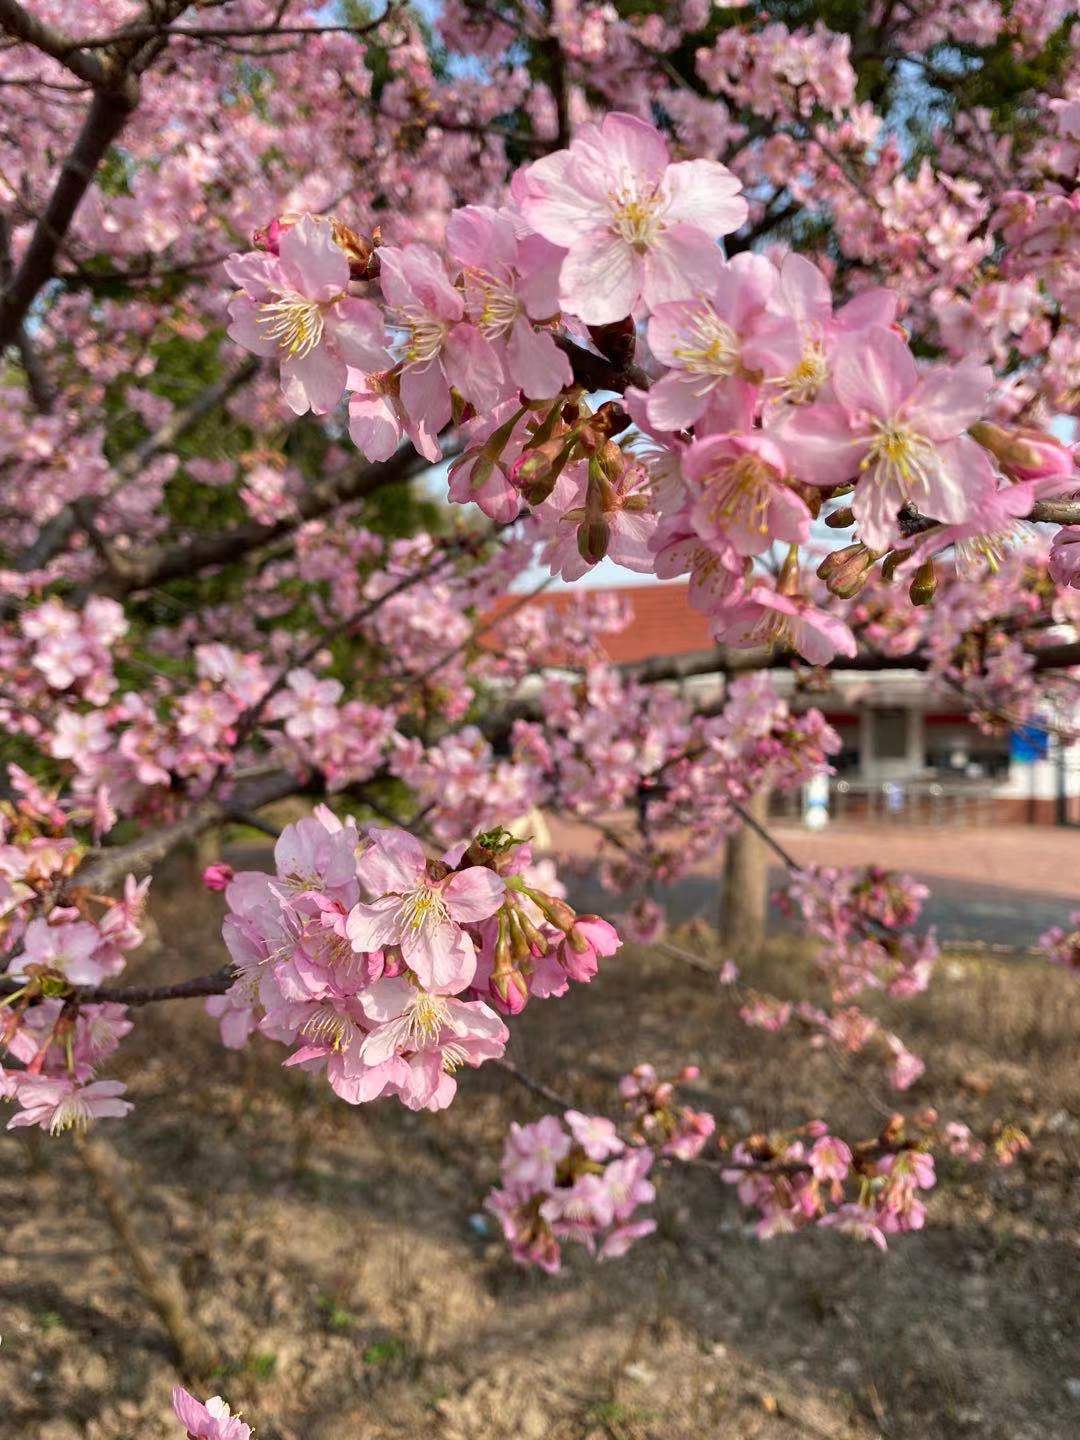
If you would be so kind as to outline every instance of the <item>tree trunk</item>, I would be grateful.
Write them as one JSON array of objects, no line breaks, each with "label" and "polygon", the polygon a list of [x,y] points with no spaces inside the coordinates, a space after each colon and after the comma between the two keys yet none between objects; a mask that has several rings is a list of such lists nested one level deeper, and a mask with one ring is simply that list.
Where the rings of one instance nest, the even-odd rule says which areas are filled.
[{"label": "tree trunk", "polygon": [[[725,849],[720,934],[725,945],[735,958],[752,957],[764,943],[767,912],[769,849],[750,827],[744,824],[729,837]],[[759,790],[746,805],[747,811],[763,825],[767,821],[770,789]]]}]

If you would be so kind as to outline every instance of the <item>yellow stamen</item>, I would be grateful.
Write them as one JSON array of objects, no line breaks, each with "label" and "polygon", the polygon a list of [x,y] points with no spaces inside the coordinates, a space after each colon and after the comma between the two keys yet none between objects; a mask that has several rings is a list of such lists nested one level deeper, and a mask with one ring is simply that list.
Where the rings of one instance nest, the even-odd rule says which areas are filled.
[{"label": "yellow stamen", "polygon": [[265,327],[269,337],[291,357],[302,358],[315,349],[323,337],[324,325],[324,308],[322,304],[295,293],[283,294],[277,301],[263,303],[258,307],[261,312],[258,323]]}]

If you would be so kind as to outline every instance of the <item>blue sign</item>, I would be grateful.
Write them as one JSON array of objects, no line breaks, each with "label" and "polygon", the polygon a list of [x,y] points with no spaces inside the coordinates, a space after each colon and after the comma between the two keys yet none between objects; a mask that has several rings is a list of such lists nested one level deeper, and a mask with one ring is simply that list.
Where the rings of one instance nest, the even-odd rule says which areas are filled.
[{"label": "blue sign", "polygon": [[1010,737],[1010,758],[1023,764],[1047,759],[1049,748],[1049,736],[1047,730],[1035,725],[1027,725],[1012,731]]}]

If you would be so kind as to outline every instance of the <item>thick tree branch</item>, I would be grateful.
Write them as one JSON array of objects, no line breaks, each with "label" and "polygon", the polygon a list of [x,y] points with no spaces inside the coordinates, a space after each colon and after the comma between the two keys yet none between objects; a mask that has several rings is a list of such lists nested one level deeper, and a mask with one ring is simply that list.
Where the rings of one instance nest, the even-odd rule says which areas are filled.
[{"label": "thick tree branch", "polygon": [[229,820],[239,813],[249,812],[298,792],[303,786],[297,777],[285,771],[275,771],[267,775],[238,783],[227,798],[202,800],[176,822],[151,832],[128,844],[104,850],[75,872],[66,886],[68,890],[80,889],[97,892],[106,891],[120,883],[130,874],[145,874],[177,847],[196,839],[214,826]]},{"label": "thick tree branch", "polygon": [[59,248],[102,160],[138,103],[138,81],[128,76],[117,89],[97,91],[75,144],[62,167],[56,185],[19,266],[0,297],[0,350],[13,343],[37,295],[52,276]]},{"label": "thick tree branch", "polygon": [[[93,72],[94,95],[78,137],[61,168],[55,186],[18,267],[0,295],[0,351],[13,343],[36,297],[54,274],[56,257],[82,200],[90,187],[105,156],[140,101],[139,76],[153,61],[166,43],[160,38],[114,45],[109,62],[94,62],[82,52],[80,43],[40,23],[13,0],[0,0],[0,21],[14,36],[33,44],[71,69],[77,64],[85,79]],[[187,7],[188,0],[165,0],[150,9],[146,18],[161,26],[167,25]]]},{"label": "thick tree branch", "polygon": [[[106,500],[137,478],[145,465],[158,454],[172,447],[184,435],[256,374],[260,363],[257,357],[249,356],[233,371],[206,388],[191,405],[177,412],[159,428],[119,459],[110,478]],[[46,565],[64,549],[70,537],[82,523],[74,505],[66,505],[44,525],[35,539],[14,561],[13,567],[18,573],[28,574]],[[87,498],[88,513],[95,515],[105,500]]]},{"label": "thick tree branch", "polygon": [[59,63],[80,79],[96,88],[109,85],[113,72],[107,62],[95,55],[85,53],[81,42],[34,16],[15,0],[0,0],[0,29],[31,46]]},{"label": "thick tree branch", "polygon": [[375,464],[360,463],[342,475],[310,486],[298,499],[295,514],[268,524],[253,522],[191,539],[138,558],[124,557],[121,573],[93,588],[118,598],[142,589],[232,563],[289,535],[300,525],[368,496],[389,485],[404,482],[427,469],[430,465],[409,448],[404,448],[387,461]]}]

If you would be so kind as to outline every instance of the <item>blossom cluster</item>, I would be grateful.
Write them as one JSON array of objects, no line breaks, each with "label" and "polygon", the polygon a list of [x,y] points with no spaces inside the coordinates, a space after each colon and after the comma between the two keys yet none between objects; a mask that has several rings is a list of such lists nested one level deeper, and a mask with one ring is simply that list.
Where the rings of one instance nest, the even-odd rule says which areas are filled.
[{"label": "blossom cluster", "polygon": [[916,922],[929,890],[909,876],[887,871],[878,866],[842,868],[813,866],[791,872],[776,898],[782,911],[799,914],[807,929],[821,940],[815,963],[829,982],[834,1001],[846,1001],[866,989],[882,990],[894,997],[908,997],[926,990],[938,952],[932,929],[920,935],[905,933]]},{"label": "blossom cluster", "polygon": [[751,1137],[732,1146],[721,1177],[735,1187],[743,1204],[760,1212],[755,1231],[763,1239],[816,1225],[841,1231],[885,1249],[887,1235],[923,1228],[926,1207],[918,1192],[932,1189],[936,1181],[934,1157],[915,1144],[903,1143],[896,1125],[876,1143],[854,1148],[831,1133],[823,1122],[813,1121],[795,1131]]},{"label": "blossom cluster", "polygon": [[1052,926],[1040,935],[1037,942],[1037,949],[1044,957],[1054,963],[1070,969],[1080,971],[1080,911],[1075,911],[1070,917],[1070,929],[1060,926]]},{"label": "blossom cluster", "polygon": [[225,995],[207,1000],[207,1010],[219,1018],[224,1044],[241,1047],[255,1031],[293,1048],[285,1064],[324,1074],[335,1093],[352,1105],[392,1095],[411,1108],[443,1109],[456,1093],[455,1071],[501,1057],[510,1034],[500,1015],[518,1014],[530,999],[564,995],[571,981],[588,982],[620,942],[613,928],[597,916],[580,915],[534,880],[530,850],[503,830],[485,832],[431,859],[415,836],[401,829],[369,827],[363,832],[320,805],[314,815],[285,828],[274,847],[275,875],[252,871],[210,877],[215,887],[224,882],[228,911],[222,932],[237,976]]},{"label": "blossom cluster", "polygon": [[120,1081],[96,1078],[98,1070],[133,1027],[126,1006],[110,1000],[74,1000],[80,990],[92,991],[124,970],[127,953],[140,947],[145,937],[143,917],[149,880],[138,882],[129,876],[121,896],[81,898],[77,904],[51,904],[35,915],[39,894],[61,882],[79,860],[80,846],[68,829],[70,816],[58,808],[54,799],[13,766],[10,772],[16,799],[0,802],[0,964],[4,989],[0,997],[0,1053],[8,1063],[0,1065],[0,1098],[13,1101],[18,1108],[8,1121],[8,1129],[36,1126],[55,1135],[71,1128],[84,1129],[96,1118],[124,1116],[131,1108]]},{"label": "blossom cluster", "polygon": [[[467,443],[451,474],[450,499],[474,502],[503,525],[521,516],[553,572],[573,580],[603,558],[667,578],[689,573],[691,600],[710,616],[717,639],[737,646],[782,643],[816,665],[856,652],[854,635],[803,575],[798,550],[810,541],[810,525],[832,495],[846,497],[829,524],[857,527],[857,543],[826,557],[817,572],[834,593],[850,595],[878,561],[916,568],[912,595],[927,599],[929,558],[951,545],[974,567],[991,562],[1038,499],[1080,490],[1071,451],[1044,433],[993,422],[991,368],[971,361],[920,367],[898,324],[898,294],[869,287],[835,312],[826,275],[803,256],[743,253],[725,261],[719,240],[740,226],[748,211],[735,176],[711,160],[674,161],[658,129],[626,113],[578,129],[570,145],[519,170],[502,209],[466,205],[448,219],[445,256],[423,242],[375,247],[334,221],[307,215],[276,225],[263,250],[233,257],[233,337],[247,348],[280,359],[283,389],[292,408],[328,413],[349,389],[352,438],[370,459],[388,458],[404,436],[429,460],[439,456],[439,434],[456,421]],[[604,355],[644,362],[618,404],[589,405],[568,359],[583,325]],[[778,543],[790,547],[775,578],[754,561]],[[910,546],[905,515],[928,521]]]},{"label": "blossom cluster", "polygon": [[714,1166],[745,1207],[757,1213],[754,1231],[761,1240],[821,1226],[886,1248],[888,1236],[923,1228],[926,1216],[924,1194],[937,1184],[934,1150],[971,1164],[982,1160],[990,1148],[995,1163],[1008,1167],[1031,1143],[1017,1127],[996,1125],[989,1146],[958,1120],[942,1123],[936,1111],[927,1108],[909,1119],[893,1114],[878,1135],[848,1143],[817,1118],[792,1128],[750,1135],[737,1141],[715,1133],[715,1116],[682,1104],[676,1087],[699,1078],[697,1066],[686,1066],[672,1078],[660,1078],[651,1064],[641,1064],[619,1081],[625,1124],[571,1109],[526,1125],[512,1124],[504,1144],[499,1185],[488,1194],[484,1207],[498,1219],[514,1262],[556,1273],[561,1267],[564,1241],[579,1243],[599,1261],[623,1255],[634,1242],[656,1231],[656,1221],[634,1213],[655,1199],[654,1178],[680,1163]]},{"label": "blossom cluster", "polygon": [[657,1225],[653,1218],[634,1218],[636,1210],[654,1200],[655,1188],[648,1178],[655,1157],[649,1149],[628,1149],[611,1120],[568,1109],[561,1121],[553,1115],[529,1125],[512,1124],[503,1149],[500,1187],[491,1191],[484,1206],[498,1218],[513,1259],[521,1265],[535,1265],[551,1274],[562,1268],[562,1241],[578,1242],[601,1261],[623,1255],[635,1241],[653,1233]]}]

